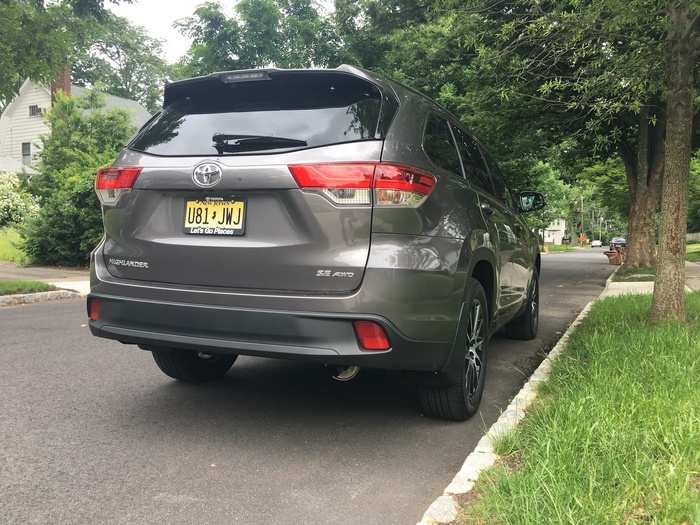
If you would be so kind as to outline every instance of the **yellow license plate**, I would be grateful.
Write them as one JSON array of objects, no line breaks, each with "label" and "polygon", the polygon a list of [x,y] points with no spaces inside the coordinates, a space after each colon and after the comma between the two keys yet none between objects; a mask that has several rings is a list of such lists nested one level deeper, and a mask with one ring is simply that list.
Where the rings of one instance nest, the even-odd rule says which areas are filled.
[{"label": "yellow license plate", "polygon": [[185,232],[189,234],[208,235],[243,235],[245,225],[245,201],[237,200],[186,200],[184,227]]}]

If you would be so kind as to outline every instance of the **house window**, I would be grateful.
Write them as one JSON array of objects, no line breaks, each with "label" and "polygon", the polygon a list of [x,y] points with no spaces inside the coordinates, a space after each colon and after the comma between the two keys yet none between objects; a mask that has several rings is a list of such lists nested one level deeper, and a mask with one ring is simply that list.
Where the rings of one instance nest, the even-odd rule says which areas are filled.
[{"label": "house window", "polygon": [[27,142],[21,144],[22,160],[22,164],[27,165],[31,164],[31,143]]},{"label": "house window", "polygon": [[41,108],[37,105],[30,105],[29,108],[29,115],[30,117],[34,117],[41,116],[42,114]]}]

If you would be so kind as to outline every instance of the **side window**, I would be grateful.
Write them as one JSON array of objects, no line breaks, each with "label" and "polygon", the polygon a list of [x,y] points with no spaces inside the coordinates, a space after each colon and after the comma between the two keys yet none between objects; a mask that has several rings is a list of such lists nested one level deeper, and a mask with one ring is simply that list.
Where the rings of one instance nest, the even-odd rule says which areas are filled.
[{"label": "side window", "polygon": [[506,186],[501,172],[495,161],[481,148],[480,148],[485,159],[486,159],[494,186],[495,190],[495,196],[511,208],[514,208],[514,203],[509,190]]},{"label": "side window", "polygon": [[21,143],[21,147],[22,163],[25,165],[30,165],[31,163],[31,143],[27,142],[23,143]]},{"label": "side window", "polygon": [[425,151],[433,162],[437,165],[456,174],[461,174],[459,158],[449,127],[448,123],[445,119],[434,114],[431,114],[427,122],[423,144]]},{"label": "side window", "polygon": [[477,145],[471,138],[459,128],[453,127],[462,159],[465,172],[465,176],[470,182],[486,192],[493,194],[494,192],[487,169]]}]

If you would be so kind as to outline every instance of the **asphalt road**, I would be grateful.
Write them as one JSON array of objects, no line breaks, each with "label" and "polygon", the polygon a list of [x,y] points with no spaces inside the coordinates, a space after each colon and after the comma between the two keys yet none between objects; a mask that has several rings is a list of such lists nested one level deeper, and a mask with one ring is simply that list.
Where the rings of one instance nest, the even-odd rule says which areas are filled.
[{"label": "asphalt road", "polygon": [[414,384],[402,374],[363,371],[353,383],[332,383],[322,369],[297,363],[256,358],[240,358],[223,382],[198,386],[175,383],[160,373],[147,352],[91,337],[86,327],[84,301],[67,301],[0,309],[0,521],[12,523],[95,523],[414,524],[454,475],[474,445],[583,306],[600,293],[611,268],[600,250],[543,256],[540,338],[526,344],[498,337],[492,342],[486,391],[481,414],[461,424],[423,418],[416,409]]}]

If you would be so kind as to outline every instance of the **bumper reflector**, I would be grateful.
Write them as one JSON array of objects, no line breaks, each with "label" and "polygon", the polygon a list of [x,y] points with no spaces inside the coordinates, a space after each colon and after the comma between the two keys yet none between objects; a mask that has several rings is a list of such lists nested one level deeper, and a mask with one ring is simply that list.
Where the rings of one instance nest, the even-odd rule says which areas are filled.
[{"label": "bumper reflector", "polygon": [[100,301],[96,299],[88,299],[88,313],[90,321],[95,321],[99,320],[100,305]]},{"label": "bumper reflector", "polygon": [[371,321],[354,321],[353,324],[358,343],[363,350],[374,351],[388,350],[391,347],[387,336],[382,326],[375,322]]}]

